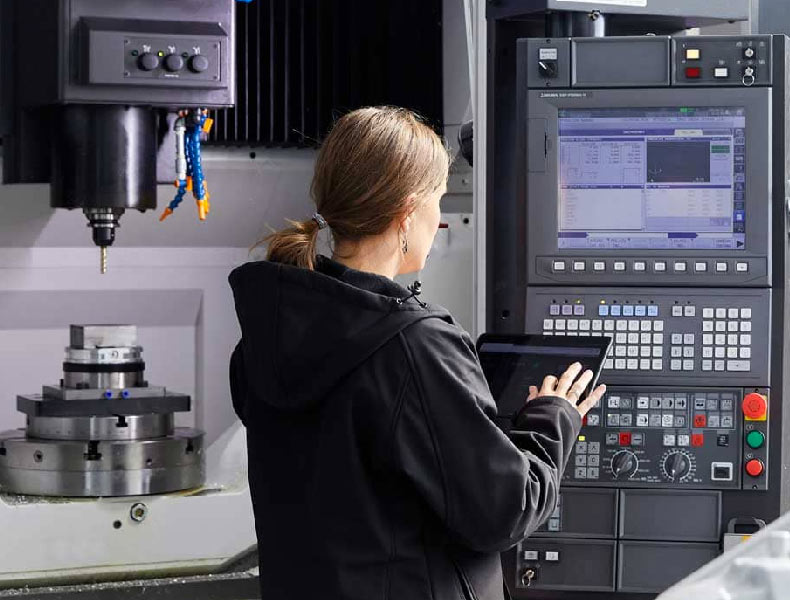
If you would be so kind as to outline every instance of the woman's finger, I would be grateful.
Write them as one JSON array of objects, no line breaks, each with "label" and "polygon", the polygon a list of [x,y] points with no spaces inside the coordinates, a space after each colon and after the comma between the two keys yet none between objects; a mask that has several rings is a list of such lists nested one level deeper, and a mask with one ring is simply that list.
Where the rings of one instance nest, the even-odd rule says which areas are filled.
[{"label": "woman's finger", "polygon": [[527,403],[528,402],[537,398],[539,391],[537,387],[538,386],[529,386],[529,391],[527,399]]},{"label": "woman's finger", "polygon": [[552,375],[547,375],[544,380],[539,395],[543,396],[552,395],[557,395],[556,387],[558,381],[556,377]]},{"label": "woman's finger", "polygon": [[587,398],[578,405],[577,410],[583,418],[593,407],[595,407],[606,392],[606,385],[602,384],[597,387],[589,394]]},{"label": "woman's finger", "polygon": [[569,367],[562,375],[559,380],[557,385],[556,392],[558,396],[565,397],[572,384],[582,370],[582,366],[580,363],[576,362]]},{"label": "woman's finger", "polygon": [[594,377],[594,373],[590,370],[587,370],[574,382],[570,389],[568,393],[570,394],[572,391],[576,396],[577,400],[582,396],[584,392],[588,387],[590,383]]}]

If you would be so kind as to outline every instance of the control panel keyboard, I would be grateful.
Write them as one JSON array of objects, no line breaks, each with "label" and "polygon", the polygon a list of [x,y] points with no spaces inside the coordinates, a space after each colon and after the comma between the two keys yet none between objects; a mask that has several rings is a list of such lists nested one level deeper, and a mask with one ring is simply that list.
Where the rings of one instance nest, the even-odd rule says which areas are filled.
[{"label": "control panel keyboard", "polygon": [[704,488],[740,488],[764,485],[764,469],[767,458],[767,390],[747,390],[732,388],[675,388],[613,387],[588,414],[564,477],[564,483],[585,484],[648,485],[652,487],[676,486]]},{"label": "control panel keyboard", "polygon": [[606,289],[565,290],[532,288],[528,296],[529,316],[526,330],[556,336],[607,336],[613,339],[610,355],[605,362],[602,378],[606,383],[626,383],[638,375],[640,383],[646,383],[644,377],[654,377],[656,382],[667,382],[667,377],[685,382],[699,378],[699,385],[705,385],[712,374],[732,378],[741,384],[767,385],[768,344],[755,344],[755,339],[768,339],[770,290],[739,291],[716,296],[684,289],[680,295],[671,290]]}]

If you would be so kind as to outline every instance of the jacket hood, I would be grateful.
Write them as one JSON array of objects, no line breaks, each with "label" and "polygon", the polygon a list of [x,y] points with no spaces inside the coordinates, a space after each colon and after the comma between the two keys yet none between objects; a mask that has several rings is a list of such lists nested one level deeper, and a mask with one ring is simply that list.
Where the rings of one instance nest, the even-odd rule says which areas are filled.
[{"label": "jacket hood", "polygon": [[385,277],[350,269],[325,257],[318,257],[315,271],[266,261],[248,263],[234,270],[229,277],[242,334],[242,354],[247,383],[248,401],[261,402],[280,409],[301,410],[314,406],[357,367],[402,330],[417,321],[433,316],[450,318],[448,312],[418,302],[408,290]]}]

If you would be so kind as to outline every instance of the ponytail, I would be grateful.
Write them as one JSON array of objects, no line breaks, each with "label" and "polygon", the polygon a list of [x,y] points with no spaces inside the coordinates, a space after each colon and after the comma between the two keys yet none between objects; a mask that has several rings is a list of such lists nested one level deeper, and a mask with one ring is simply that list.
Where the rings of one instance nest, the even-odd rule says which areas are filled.
[{"label": "ponytail", "polygon": [[267,260],[284,264],[312,270],[314,269],[317,252],[319,225],[313,218],[307,221],[289,221],[292,226],[271,234],[263,241],[268,244]]}]

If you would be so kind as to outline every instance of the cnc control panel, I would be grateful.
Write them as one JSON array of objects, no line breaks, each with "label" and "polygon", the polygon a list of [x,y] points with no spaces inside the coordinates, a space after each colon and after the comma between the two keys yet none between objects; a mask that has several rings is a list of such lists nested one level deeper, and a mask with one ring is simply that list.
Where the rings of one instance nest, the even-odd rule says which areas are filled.
[{"label": "cnc control panel", "polygon": [[787,193],[785,121],[789,109],[785,92],[789,42],[784,36],[726,36],[527,39],[518,43],[518,101],[521,161],[511,219],[524,219],[512,243],[515,260],[496,266],[495,317],[504,334],[516,322],[520,331],[558,337],[609,336],[613,341],[600,378],[608,392],[587,415],[563,476],[560,505],[538,532],[510,554],[505,566],[518,598],[583,599],[590,592],[609,592],[601,598],[615,598],[624,593],[658,593],[718,555],[730,520],[775,519],[789,502],[782,498],[781,417],[787,387],[784,375],[787,302],[780,282],[787,281],[785,216],[774,207],[783,206]]}]

